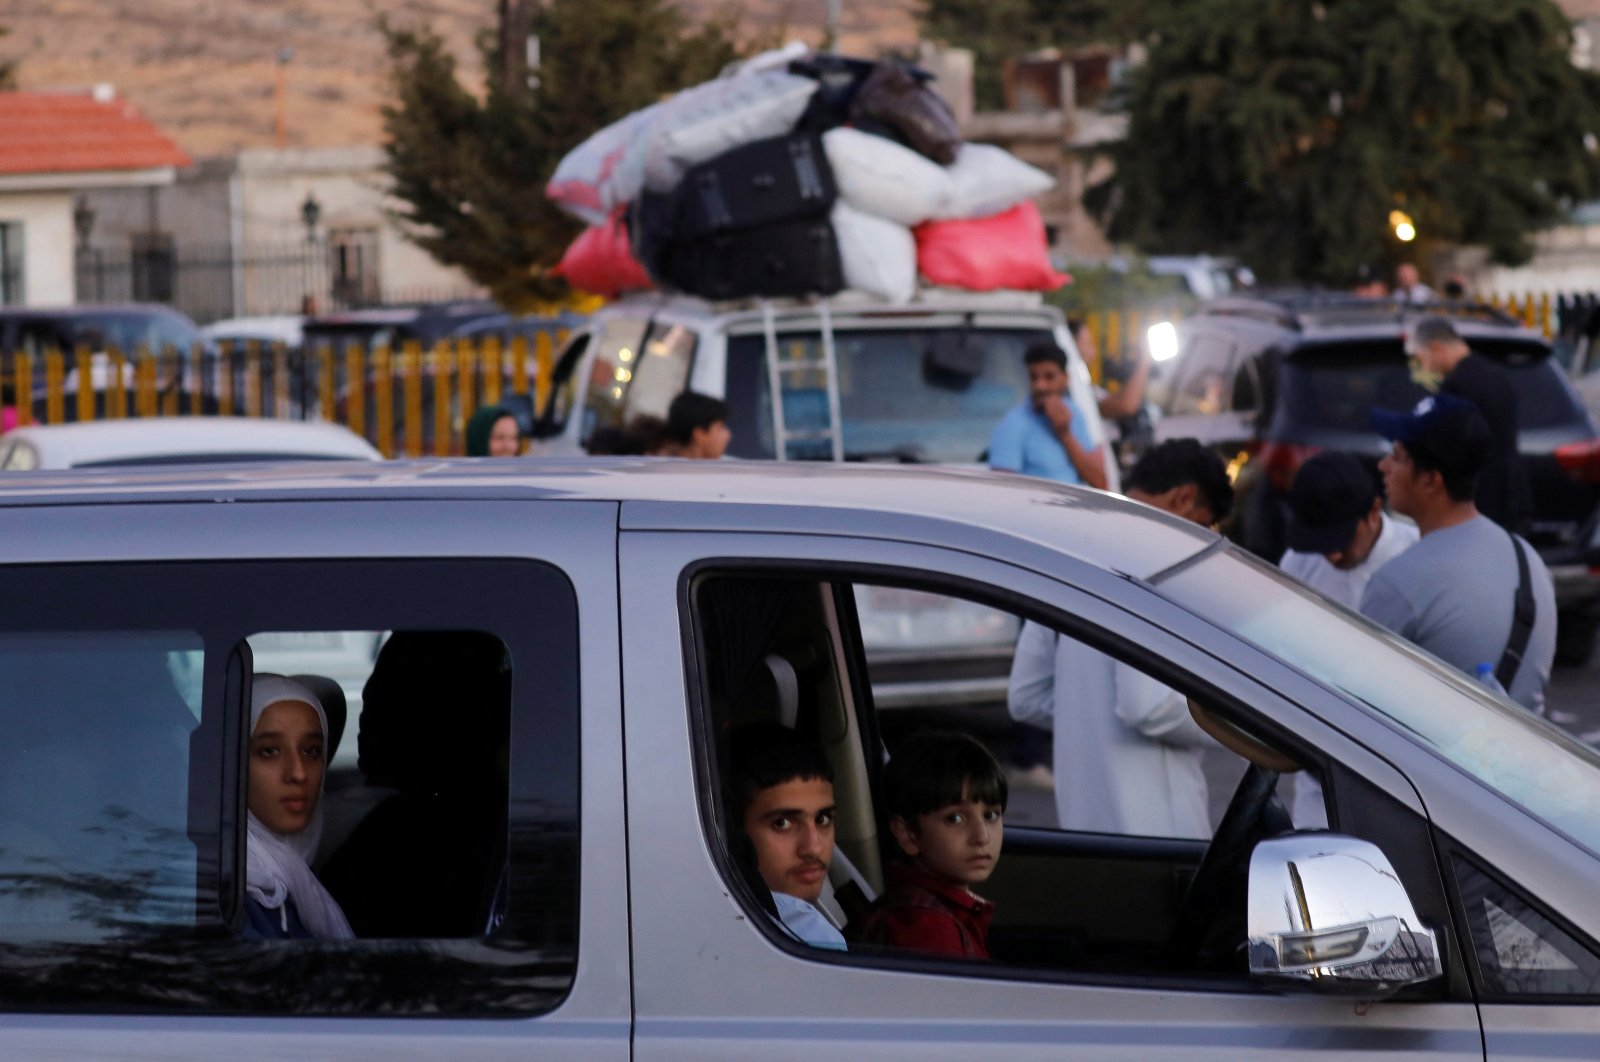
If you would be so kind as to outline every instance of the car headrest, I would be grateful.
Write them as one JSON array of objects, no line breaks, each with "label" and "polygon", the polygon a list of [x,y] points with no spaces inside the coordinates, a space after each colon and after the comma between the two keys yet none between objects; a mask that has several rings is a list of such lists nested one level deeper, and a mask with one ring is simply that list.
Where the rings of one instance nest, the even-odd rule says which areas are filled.
[{"label": "car headrest", "polygon": [[324,710],[328,724],[327,747],[324,751],[323,763],[328,764],[333,761],[347,724],[348,708],[344,692],[338,683],[326,677],[308,674],[298,674],[287,677],[302,684],[317,697]]}]

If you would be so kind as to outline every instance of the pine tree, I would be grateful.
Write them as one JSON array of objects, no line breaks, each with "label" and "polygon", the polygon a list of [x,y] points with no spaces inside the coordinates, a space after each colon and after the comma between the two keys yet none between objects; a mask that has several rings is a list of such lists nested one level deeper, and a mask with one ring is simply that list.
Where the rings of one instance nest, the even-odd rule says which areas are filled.
[{"label": "pine tree", "polygon": [[[738,56],[730,22],[714,19],[691,31],[676,8],[661,0],[548,0],[531,18],[542,61],[529,88],[491,75],[481,97],[464,86],[442,39],[428,31],[383,24],[390,54],[393,101],[385,109],[387,167],[399,207],[395,213],[410,237],[440,262],[459,267],[509,308],[524,309],[566,293],[564,283],[547,274],[581,226],[544,199],[543,188],[563,154],[599,128],[678,89],[706,80]],[[497,41],[483,41],[486,66],[496,70]]]},{"label": "pine tree", "polygon": [[1148,60],[1130,84],[1128,135],[1110,151],[1116,173],[1090,191],[1089,203],[1113,236],[1146,252],[1235,254],[1265,279],[1348,283],[1362,264],[1388,263],[1416,249],[1396,243],[1388,223],[1391,211],[1403,210],[1430,241],[1486,245],[1495,261],[1516,264],[1531,254],[1530,232],[1561,219],[1572,204],[1600,196],[1600,76],[1572,66],[1568,23],[1552,0],[1320,0],[1154,0],[1149,11]]}]

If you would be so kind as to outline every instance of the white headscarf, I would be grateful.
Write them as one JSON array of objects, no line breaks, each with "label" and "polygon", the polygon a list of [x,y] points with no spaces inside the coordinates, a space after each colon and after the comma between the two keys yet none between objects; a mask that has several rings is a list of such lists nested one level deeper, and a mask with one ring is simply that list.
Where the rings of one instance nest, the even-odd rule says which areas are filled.
[{"label": "white headscarf", "polygon": [[[247,813],[248,827],[247,864],[247,893],[265,908],[281,911],[286,900],[292,898],[298,915],[308,931],[317,939],[352,939],[354,935],[340,907],[311,871],[309,864],[316,853],[323,826],[322,791],[319,786],[315,807],[306,827],[293,833],[279,833],[268,828],[252,813]],[[282,676],[264,673],[253,676],[250,725],[252,736],[264,710],[280,702],[301,702],[315,710],[326,742],[328,731],[327,718],[318,698],[302,684]]]}]

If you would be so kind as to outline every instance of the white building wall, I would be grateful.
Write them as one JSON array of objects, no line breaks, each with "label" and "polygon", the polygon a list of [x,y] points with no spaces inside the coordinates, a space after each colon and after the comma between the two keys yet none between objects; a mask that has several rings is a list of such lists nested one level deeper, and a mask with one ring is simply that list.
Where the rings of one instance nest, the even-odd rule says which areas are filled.
[{"label": "white building wall", "polygon": [[[317,231],[321,240],[338,231],[368,232],[375,245],[377,261],[368,265],[377,271],[378,295],[385,301],[413,298],[442,298],[478,292],[459,270],[439,264],[399,232],[386,213],[397,205],[388,196],[382,149],[375,146],[294,151],[246,151],[239,156],[238,165],[242,245],[247,259],[252,251],[308,238],[301,211],[309,194],[322,209]],[[254,298],[247,281],[244,312],[270,312],[264,307],[253,307]]]},{"label": "white building wall", "polygon": [[23,268],[24,304],[31,306],[63,306],[75,303],[73,196],[69,191],[0,192],[0,222],[20,222],[23,232]]}]

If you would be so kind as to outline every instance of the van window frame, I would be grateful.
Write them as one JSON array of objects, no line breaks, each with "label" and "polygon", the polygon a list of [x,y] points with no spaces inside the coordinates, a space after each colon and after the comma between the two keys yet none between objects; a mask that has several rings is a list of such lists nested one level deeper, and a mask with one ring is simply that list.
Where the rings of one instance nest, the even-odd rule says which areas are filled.
[{"label": "van window frame", "polygon": [[[678,595],[695,773],[699,780],[701,828],[723,886],[737,896],[751,926],[788,955],[812,962],[917,974],[953,975],[983,980],[1096,986],[1113,989],[1170,989],[1232,995],[1260,993],[1261,987],[1247,976],[1161,971],[1118,972],[990,963],[927,956],[841,953],[807,946],[782,932],[754,900],[728,848],[724,832],[737,824],[724,823],[712,711],[705,683],[706,644],[696,596],[697,585],[708,576],[729,575],[808,579],[850,589],[864,582],[957,596],[1035,621],[1128,663],[1183,693],[1204,696],[1213,707],[1246,718],[1263,739],[1322,771],[1330,802],[1330,828],[1337,830],[1348,789],[1353,812],[1370,831],[1382,828],[1388,838],[1431,836],[1431,825],[1395,802],[1374,815],[1362,790],[1374,788],[1355,772],[1279,726],[1241,698],[1205,676],[1178,665],[1155,648],[1134,641],[1089,617],[1076,615],[1053,603],[966,575],[876,562],[744,556],[704,557],[685,567],[679,577]],[[872,778],[874,808],[882,815],[879,766],[871,748],[881,748],[876,707],[872,705],[858,627],[839,632],[851,672],[838,678],[851,697]],[[1441,940],[1450,964],[1437,996],[1403,994],[1402,998],[1468,1004],[1458,948]],[[1431,851],[1419,849],[1417,856],[1433,878],[1425,884],[1429,906],[1455,913],[1439,879],[1441,868]],[[1123,835],[1076,834],[1058,830],[1050,832],[1102,842],[1108,852],[1118,848]],[[1137,837],[1130,840],[1160,848],[1190,842]],[[1457,924],[1449,917],[1433,928],[1450,938]],[[1405,883],[1413,890],[1421,873],[1414,866]],[[1413,891],[1414,902],[1423,907],[1420,891]],[[1390,822],[1404,818],[1403,828]]]},{"label": "van window frame", "polygon": [[[59,949],[32,958],[0,945],[0,1012],[90,1008],[113,1013],[394,1016],[486,1015],[533,1017],[556,1010],[576,982],[580,901],[578,605],[573,580],[555,564],[523,557],[158,561],[0,565],[0,575],[38,606],[0,616],[0,633],[175,629],[175,621],[199,633],[205,645],[201,722],[190,737],[188,831],[198,850],[197,924],[141,940],[116,940],[80,953]],[[246,710],[242,669],[250,660],[244,639],[258,630],[361,630],[485,630],[505,644],[512,660],[510,783],[507,814],[510,894],[503,923],[487,936],[449,940],[257,941],[237,937],[243,886]],[[97,979],[78,979],[69,973],[79,961],[106,973]],[[189,971],[188,981],[173,981],[179,968]]]}]

